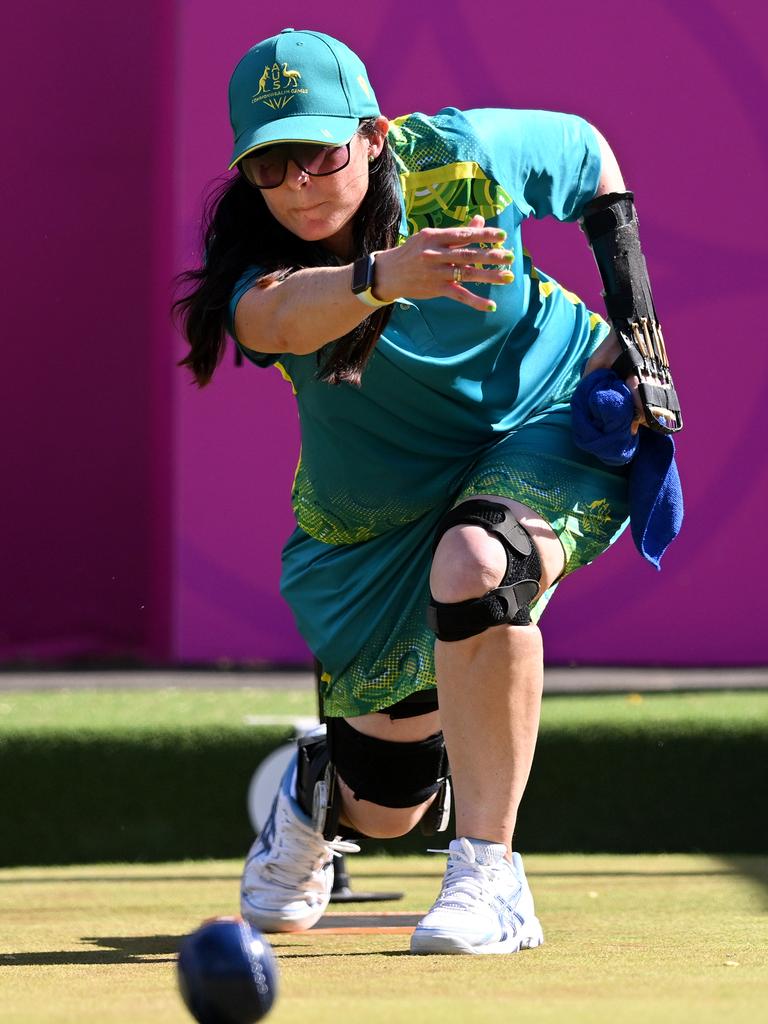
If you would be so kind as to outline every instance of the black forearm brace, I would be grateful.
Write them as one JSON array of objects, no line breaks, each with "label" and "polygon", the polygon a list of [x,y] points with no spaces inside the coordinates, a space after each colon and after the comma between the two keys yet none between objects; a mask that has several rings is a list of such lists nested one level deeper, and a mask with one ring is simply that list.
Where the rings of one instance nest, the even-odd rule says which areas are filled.
[{"label": "black forearm brace", "polygon": [[634,374],[639,380],[639,393],[648,426],[662,433],[674,433],[683,427],[680,406],[672,379],[664,340],[654,306],[646,264],[640,245],[633,192],[604,194],[588,204],[583,215],[582,226],[594,254],[604,287],[603,295],[607,312],[619,341],[622,351],[612,368],[622,379]]}]

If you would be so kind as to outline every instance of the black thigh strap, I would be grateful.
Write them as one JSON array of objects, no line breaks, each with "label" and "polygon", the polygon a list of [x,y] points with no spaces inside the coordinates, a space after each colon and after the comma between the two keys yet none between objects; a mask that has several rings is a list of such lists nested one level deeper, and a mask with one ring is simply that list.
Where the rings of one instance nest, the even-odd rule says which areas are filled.
[{"label": "black thigh strap", "polygon": [[449,772],[442,731],[422,741],[408,742],[396,742],[367,736],[352,727],[344,718],[327,718],[330,759],[342,780],[350,787],[356,799],[364,799],[383,806],[398,808],[415,806],[424,801],[437,791]]},{"label": "black thigh strap", "polygon": [[434,687],[429,689],[416,691],[394,704],[379,710],[378,714],[387,715],[393,720],[417,717],[439,710],[437,691]]}]

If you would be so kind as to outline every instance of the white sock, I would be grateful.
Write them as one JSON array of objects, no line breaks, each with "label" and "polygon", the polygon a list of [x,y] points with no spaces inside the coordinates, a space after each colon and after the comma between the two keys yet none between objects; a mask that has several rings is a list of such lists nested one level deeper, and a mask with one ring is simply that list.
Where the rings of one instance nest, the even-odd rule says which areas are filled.
[{"label": "white sock", "polygon": [[474,850],[477,863],[485,865],[493,865],[504,859],[507,852],[507,847],[503,844],[495,843],[471,837],[465,837],[470,843]]}]

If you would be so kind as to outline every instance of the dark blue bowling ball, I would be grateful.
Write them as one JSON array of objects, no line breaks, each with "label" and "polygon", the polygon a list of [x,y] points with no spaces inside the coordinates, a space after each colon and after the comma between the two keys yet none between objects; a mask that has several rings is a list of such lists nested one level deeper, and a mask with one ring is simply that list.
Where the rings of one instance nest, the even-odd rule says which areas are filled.
[{"label": "dark blue bowling ball", "polygon": [[181,994],[188,1009],[200,1024],[252,1024],[262,1018],[272,1007],[277,994],[277,965],[272,949],[262,934],[238,917],[221,917],[206,922],[182,941],[178,959],[178,978]]}]

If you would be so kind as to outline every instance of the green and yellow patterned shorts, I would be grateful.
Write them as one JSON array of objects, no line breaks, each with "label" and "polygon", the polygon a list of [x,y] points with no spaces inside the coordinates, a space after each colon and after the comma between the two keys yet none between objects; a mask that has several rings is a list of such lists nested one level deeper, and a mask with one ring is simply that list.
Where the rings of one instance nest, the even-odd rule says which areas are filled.
[{"label": "green and yellow patterned shorts", "polygon": [[[609,467],[576,448],[572,441],[569,408],[562,406],[489,446],[482,456],[469,465],[459,490],[426,514],[372,539],[348,545],[328,545],[297,528],[284,548],[281,591],[292,609],[301,634],[324,668],[323,691],[325,714],[349,717],[372,712],[393,704],[415,691],[435,687],[434,636],[426,624],[433,537],[440,518],[457,502],[476,495],[501,495],[530,507],[549,523],[563,545],[567,563],[560,579],[592,561],[616,540],[628,522],[627,476],[625,467]],[[560,580],[531,609],[532,620],[537,622]]]}]

